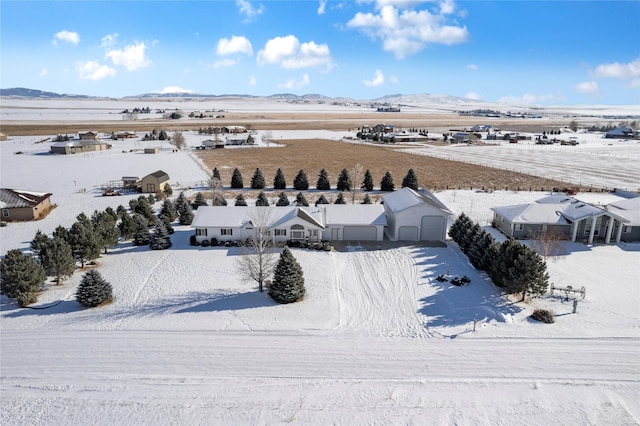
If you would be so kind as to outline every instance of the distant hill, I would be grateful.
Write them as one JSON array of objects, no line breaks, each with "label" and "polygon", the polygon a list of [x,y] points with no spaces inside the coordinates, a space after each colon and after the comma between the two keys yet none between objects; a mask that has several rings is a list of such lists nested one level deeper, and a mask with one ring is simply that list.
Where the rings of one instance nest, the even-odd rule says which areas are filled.
[{"label": "distant hill", "polygon": [[241,94],[224,94],[218,95],[208,94],[204,94],[193,92],[173,92],[171,93],[148,93],[123,97],[123,99],[135,98],[138,99],[152,99],[181,98],[227,98],[231,97],[236,98],[245,98],[249,99],[258,97],[253,95]]},{"label": "distant hill", "polygon": [[11,88],[7,89],[0,89],[0,96],[13,97],[43,98],[89,98],[89,96],[82,95],[68,94],[60,94],[52,92],[48,92],[34,89],[22,88]]},{"label": "distant hill", "polygon": [[409,95],[397,94],[395,95],[387,95],[373,100],[373,102],[386,103],[400,105],[457,105],[480,104],[485,103],[481,101],[465,98],[439,94],[413,94]]}]

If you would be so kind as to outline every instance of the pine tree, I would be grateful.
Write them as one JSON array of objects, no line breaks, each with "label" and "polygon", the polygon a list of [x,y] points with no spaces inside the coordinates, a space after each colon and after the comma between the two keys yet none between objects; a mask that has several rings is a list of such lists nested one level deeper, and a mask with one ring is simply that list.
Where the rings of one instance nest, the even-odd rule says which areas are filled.
[{"label": "pine tree", "polygon": [[247,206],[247,203],[242,193],[239,193],[236,197],[235,206]]},{"label": "pine tree", "polygon": [[336,198],[334,205],[335,204],[346,204],[346,200],[345,202],[343,194],[341,191]]},{"label": "pine tree", "polygon": [[338,191],[350,191],[352,187],[352,183],[350,175],[347,169],[345,167],[340,173],[338,177],[337,188]]},{"label": "pine tree", "polygon": [[46,274],[44,268],[32,256],[23,254],[20,249],[11,249],[0,261],[0,292],[10,298],[15,298],[19,305],[24,307],[37,301],[36,292],[39,290],[46,279]]},{"label": "pine tree", "polygon": [[296,176],[293,183],[294,189],[301,191],[308,190],[309,186],[308,179],[306,173],[301,169]]},{"label": "pine tree", "polygon": [[273,185],[275,190],[276,189],[282,190],[286,189],[286,182],[285,177],[281,169],[279,168],[278,168],[275,175]]},{"label": "pine tree", "polygon": [[163,192],[166,198],[173,196],[173,191],[169,183],[167,183],[164,185]]},{"label": "pine tree", "polygon": [[57,237],[61,238],[66,241],[69,242],[69,231],[64,227],[60,225],[55,228],[55,229],[52,235],[53,238]]},{"label": "pine tree", "polygon": [[406,187],[412,189],[416,191],[418,190],[418,180],[413,168],[410,168],[407,174],[404,178],[402,183],[402,187]]},{"label": "pine tree", "polygon": [[135,225],[135,230],[133,236],[133,244],[137,246],[148,245],[150,237],[148,225],[148,221],[140,214],[136,214],[135,217],[136,224]]},{"label": "pine tree", "polygon": [[372,175],[368,169],[365,172],[363,181],[360,188],[366,191],[372,191],[374,187]]},{"label": "pine tree", "polygon": [[203,194],[200,192],[199,191],[196,195],[195,199],[193,203],[193,208],[196,209],[197,209],[202,206],[206,206],[208,205],[205,199]]},{"label": "pine tree", "polygon": [[157,218],[154,224],[154,230],[149,239],[149,245],[152,250],[163,250],[168,248],[172,245],[170,240],[169,233],[166,228],[165,225],[161,219]]},{"label": "pine tree", "polygon": [[181,192],[176,202],[176,209],[178,213],[178,220],[180,225],[190,225],[193,220],[194,216],[191,207],[186,199],[184,192]]},{"label": "pine tree", "polygon": [[170,235],[174,234],[175,231],[169,218],[163,214],[159,214],[157,219],[160,219],[164,225],[167,231]]},{"label": "pine tree", "polygon": [[465,230],[461,233],[461,237],[458,243],[460,248],[463,253],[468,254],[469,251],[474,240],[478,237],[481,232],[481,229],[478,223],[472,222],[470,226]]},{"label": "pine tree", "polygon": [[319,175],[316,185],[317,190],[330,190],[330,184],[328,172],[323,168],[320,172]]},{"label": "pine tree", "polygon": [[102,276],[99,271],[92,269],[84,274],[77,289],[76,298],[79,303],[86,307],[95,307],[108,302],[112,302],[112,286]]},{"label": "pine tree", "polygon": [[132,239],[135,231],[136,223],[134,217],[125,212],[120,215],[120,221],[118,224],[118,228],[120,232],[120,236],[125,240],[129,240]]},{"label": "pine tree", "polygon": [[55,236],[53,239],[49,240],[44,250],[43,257],[43,266],[48,273],[56,277],[56,281],[59,285],[63,278],[72,275],[75,269],[76,263],[70,246],[64,239]]},{"label": "pine tree", "polygon": [[390,172],[388,170],[381,181],[381,186],[380,184],[381,191],[394,191],[394,186],[393,179]]},{"label": "pine tree", "polygon": [[136,213],[143,215],[149,223],[152,223],[154,215],[148,198],[144,196],[138,196],[137,202],[132,210]]},{"label": "pine tree", "polygon": [[365,196],[361,204],[372,204],[372,202],[369,196],[369,194],[365,194]]},{"label": "pine tree", "polygon": [[473,224],[470,218],[463,212],[462,212],[454,222],[449,230],[449,234],[453,241],[459,244],[461,240],[462,236]]},{"label": "pine tree", "polygon": [[95,235],[100,244],[104,249],[106,255],[108,246],[113,246],[117,244],[120,234],[119,230],[116,226],[116,219],[106,212],[100,212],[96,210],[92,216],[91,220],[92,222]]},{"label": "pine tree", "polygon": [[243,188],[243,181],[241,173],[238,168],[235,168],[232,175],[231,184],[231,188],[235,189],[239,189]]},{"label": "pine tree", "polygon": [[72,226],[69,232],[69,244],[70,244],[75,257],[81,262],[81,267],[84,267],[85,262],[98,258],[102,247],[101,242],[96,236],[92,224],[86,216],[82,212],[78,217],[78,219]]},{"label": "pine tree", "polygon": [[175,221],[178,217],[178,215],[175,204],[175,203],[168,198],[164,200],[161,208],[160,215],[166,216],[169,220],[171,222]]},{"label": "pine tree", "polygon": [[116,222],[118,218],[118,215],[116,211],[114,211],[112,207],[109,206],[103,211],[111,217],[114,222]]},{"label": "pine tree", "polygon": [[316,200],[315,206],[318,206],[320,204],[329,204],[328,200],[327,200],[323,194],[321,194],[317,201]]},{"label": "pine tree", "polygon": [[491,247],[496,244],[495,240],[491,234],[484,230],[481,230],[476,236],[470,247],[469,246],[468,255],[469,259],[474,267],[482,271],[487,271],[491,268],[492,258],[487,257],[487,253],[491,253]]},{"label": "pine tree", "polygon": [[522,301],[524,301],[527,294],[538,296],[544,293],[548,286],[548,275],[545,262],[536,252],[513,239],[510,239],[501,244],[491,272],[491,277],[496,284],[505,288],[508,293],[513,294],[522,293]]},{"label": "pine tree", "polygon": [[302,298],[305,294],[304,278],[302,269],[297,261],[289,249],[285,247],[275,268],[274,272],[273,281],[269,289],[269,295],[277,302],[283,304],[296,302]]},{"label": "pine tree", "polygon": [[216,179],[221,180],[220,173],[216,166],[213,170],[212,173],[212,177]]},{"label": "pine tree", "polygon": [[226,200],[220,193],[216,192],[212,195],[212,206],[224,206],[228,205]]},{"label": "pine tree", "polygon": [[265,187],[265,180],[261,171],[258,167],[257,167],[251,180],[251,188],[254,189],[264,189]]},{"label": "pine tree", "polygon": [[289,206],[290,203],[286,193],[282,192],[279,195],[278,201],[276,202],[276,206]]},{"label": "pine tree", "polygon": [[268,200],[266,196],[262,190],[258,195],[255,204],[255,206],[268,206],[270,205]]},{"label": "pine tree", "polygon": [[43,258],[44,251],[50,239],[48,236],[38,229],[33,239],[30,244],[30,248],[39,261],[42,262]]},{"label": "pine tree", "polygon": [[302,192],[299,192],[296,197],[295,205],[298,206],[309,206],[308,202]]},{"label": "pine tree", "polygon": [[151,208],[152,207],[154,203],[155,205],[156,200],[155,196],[153,194],[149,194],[147,197],[148,202]]}]

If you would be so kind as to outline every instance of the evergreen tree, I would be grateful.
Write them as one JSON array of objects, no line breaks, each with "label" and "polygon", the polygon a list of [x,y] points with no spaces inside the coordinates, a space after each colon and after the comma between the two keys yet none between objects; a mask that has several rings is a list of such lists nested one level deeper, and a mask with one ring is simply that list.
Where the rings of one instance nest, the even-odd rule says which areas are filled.
[{"label": "evergreen tree", "polygon": [[265,180],[261,171],[258,167],[257,167],[251,180],[251,188],[254,189],[264,189],[265,187]]},{"label": "evergreen tree", "polygon": [[290,203],[286,193],[282,192],[279,195],[278,201],[276,202],[276,206],[289,206]]},{"label": "evergreen tree", "polygon": [[239,189],[243,188],[243,181],[242,176],[238,168],[235,168],[232,175],[231,184],[231,188],[235,189]]},{"label": "evergreen tree", "polygon": [[105,211],[103,213],[96,210],[92,216],[92,222],[95,235],[100,244],[104,249],[104,253],[107,254],[107,247],[116,245],[118,241],[120,234],[119,230],[116,226],[116,218],[115,218]]},{"label": "evergreen tree", "polygon": [[258,195],[255,204],[255,206],[268,206],[270,205],[268,200],[266,196],[262,190]]},{"label": "evergreen tree", "polygon": [[173,195],[173,191],[169,183],[167,183],[164,185],[163,192],[166,198],[168,198],[172,196]]},{"label": "evergreen tree", "polygon": [[341,191],[336,198],[334,205],[335,204],[346,204],[346,201],[344,199],[343,194]]},{"label": "evergreen tree", "polygon": [[178,217],[178,215],[175,204],[174,202],[167,198],[163,202],[161,209],[160,214],[168,218],[170,222],[171,222],[175,221]]},{"label": "evergreen tree", "polygon": [[152,207],[154,203],[155,205],[156,200],[155,196],[153,194],[149,194],[147,197],[148,202],[151,208]]},{"label": "evergreen tree", "polygon": [[154,215],[151,206],[147,197],[143,196],[139,196],[136,202],[132,212],[140,214],[146,218],[149,223],[152,223]]},{"label": "evergreen tree", "polygon": [[454,222],[449,230],[449,234],[453,241],[459,244],[462,238],[462,235],[467,232],[467,231],[473,224],[470,218],[463,212],[462,212]]},{"label": "evergreen tree", "polygon": [[296,176],[293,183],[294,189],[301,191],[308,190],[309,186],[308,179],[306,173],[301,169]]},{"label": "evergreen tree", "polygon": [[167,216],[160,214],[158,215],[158,219],[160,219],[164,225],[167,231],[170,235],[174,234],[175,231],[170,220]]},{"label": "evergreen tree", "polygon": [[30,248],[38,260],[42,263],[44,251],[50,239],[49,237],[38,229],[33,239],[30,244]]},{"label": "evergreen tree", "polygon": [[390,172],[388,170],[381,181],[381,186],[380,184],[381,191],[394,191],[394,186],[393,179]]},{"label": "evergreen tree", "polygon": [[471,226],[468,227],[465,231],[461,233],[461,238],[458,244],[462,252],[468,255],[469,251],[474,240],[478,238],[482,230],[478,224],[474,222],[471,222]]},{"label": "evergreen tree", "polygon": [[347,169],[345,167],[340,173],[338,177],[337,188],[338,191],[350,191],[352,187],[352,183],[350,175]]},{"label": "evergreen tree", "polygon": [[17,249],[11,249],[0,261],[0,292],[10,298],[15,298],[19,305],[24,307],[37,301],[36,292],[39,290],[46,279],[46,274],[44,268],[32,256],[23,254],[21,250]]},{"label": "evergreen tree", "polygon": [[122,205],[118,205],[117,210],[116,208],[116,212],[118,216],[119,218],[122,214],[127,212],[126,208]]},{"label": "evergreen tree", "polygon": [[302,192],[299,192],[296,197],[295,204],[297,206],[309,206],[308,202]]},{"label": "evergreen tree", "polygon": [[69,231],[64,227],[60,225],[55,228],[55,229],[52,235],[53,238],[57,237],[61,238],[66,241],[69,242]]},{"label": "evergreen tree", "polygon": [[411,168],[410,167],[407,174],[404,178],[402,183],[402,187],[406,187],[412,189],[416,191],[418,190],[418,180],[416,175],[413,169]]},{"label": "evergreen tree", "polygon": [[109,206],[103,211],[111,217],[114,222],[116,222],[118,218],[118,216],[117,212],[113,210],[114,209]]},{"label": "evergreen tree", "polygon": [[215,192],[212,196],[212,206],[224,206],[228,205],[226,200],[219,192]]},{"label": "evergreen tree", "polygon": [[319,175],[316,185],[317,190],[330,190],[330,184],[328,172],[323,168],[320,172]]},{"label": "evergreen tree", "polygon": [[486,230],[481,230],[475,237],[471,245],[468,250],[468,256],[470,261],[474,267],[482,271],[489,271],[493,259],[486,256],[491,251],[491,247],[496,244],[495,240]]},{"label": "evergreen tree", "polygon": [[133,244],[137,246],[148,245],[149,243],[150,237],[148,225],[148,221],[141,214],[136,214],[135,217],[136,224],[135,225],[135,230],[133,236]]},{"label": "evergreen tree", "polygon": [[315,206],[318,206],[320,204],[329,204],[328,200],[327,200],[323,194],[321,194],[319,198],[317,200],[315,204]]},{"label": "evergreen tree", "polygon": [[369,196],[369,194],[365,194],[365,196],[361,204],[372,204],[372,202]]},{"label": "evergreen tree", "polygon": [[131,212],[135,212],[136,207],[139,202],[138,199],[133,199],[129,200],[129,207]]},{"label": "evergreen tree", "polygon": [[368,169],[365,172],[363,181],[360,188],[366,191],[372,191],[374,187],[372,175]]},{"label": "evergreen tree", "polygon": [[165,225],[161,219],[157,218],[154,224],[154,230],[149,239],[149,245],[152,250],[163,250],[171,247],[171,241],[169,235],[169,233],[166,228]]},{"label": "evergreen tree", "polygon": [[194,215],[190,206],[183,191],[181,192],[176,202],[176,209],[178,213],[178,220],[181,225],[190,225],[193,220]]},{"label": "evergreen tree", "polygon": [[235,206],[247,206],[247,203],[242,193],[239,193],[236,197]]},{"label": "evergreen tree", "polygon": [[78,220],[74,223],[69,231],[69,243],[76,258],[81,263],[81,267],[84,267],[85,262],[98,258],[102,247],[101,242],[96,236],[92,224],[86,216],[82,213],[78,216]]},{"label": "evergreen tree", "polygon": [[273,185],[275,190],[276,189],[282,190],[286,189],[286,182],[285,177],[281,169],[279,168],[278,168],[275,175]]},{"label": "evergreen tree", "polygon": [[212,173],[212,177],[216,179],[221,180],[220,173],[216,166],[213,170]]},{"label": "evergreen tree", "polygon": [[193,208],[196,209],[197,209],[202,206],[206,206],[208,205],[205,199],[203,194],[200,192],[198,192],[193,203]]},{"label": "evergreen tree", "polygon": [[304,278],[302,269],[297,261],[289,249],[285,247],[275,268],[274,272],[273,281],[269,289],[269,295],[277,302],[283,304],[296,302],[302,298],[305,294]]},{"label": "evergreen tree", "polygon": [[118,227],[121,236],[124,240],[128,240],[132,239],[134,234],[136,225],[136,221],[134,217],[125,212],[120,215],[120,221]]},{"label": "evergreen tree", "polygon": [[92,269],[84,274],[77,289],[76,298],[79,303],[86,307],[95,307],[108,302],[112,302],[112,286],[102,276],[99,271]]},{"label": "evergreen tree", "polygon": [[75,269],[76,263],[70,246],[64,239],[55,236],[53,239],[49,240],[44,250],[42,263],[47,273],[56,277],[56,281],[59,285],[63,278],[72,275]]},{"label": "evergreen tree", "polygon": [[497,285],[504,287],[507,292],[511,294],[522,293],[522,301],[524,301],[527,293],[536,296],[544,294],[548,286],[548,276],[544,260],[533,250],[513,239],[509,239],[503,243],[500,247],[497,258],[492,269],[492,278]]}]

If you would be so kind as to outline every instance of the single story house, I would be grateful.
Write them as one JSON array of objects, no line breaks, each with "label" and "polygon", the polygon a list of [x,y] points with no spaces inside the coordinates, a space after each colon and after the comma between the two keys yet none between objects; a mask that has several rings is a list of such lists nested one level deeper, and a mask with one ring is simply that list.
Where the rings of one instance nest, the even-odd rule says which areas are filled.
[{"label": "single story house", "polygon": [[232,134],[226,137],[225,141],[225,145],[246,145],[249,143],[249,139],[250,135],[245,133],[246,134]]},{"label": "single story house", "polygon": [[226,126],[221,128],[221,132],[224,133],[234,134],[235,133],[246,133],[247,131],[246,127],[242,126]]},{"label": "single story house", "polygon": [[79,131],[78,136],[80,140],[99,140],[100,138],[98,132],[92,131],[87,131],[85,132],[80,132]]},{"label": "single story house", "polygon": [[609,131],[605,134],[605,138],[633,139],[636,139],[640,137],[640,132],[634,130],[626,126],[621,126],[617,128]]},{"label": "single story house", "polygon": [[636,242],[640,241],[640,197],[637,197],[629,199],[623,200],[608,204],[606,207],[607,211],[628,221],[623,223],[624,222],[617,220],[614,223],[614,227],[612,233],[617,236],[617,240],[627,242]]},{"label": "single story house", "polygon": [[445,241],[448,221],[453,213],[430,192],[426,190],[418,192],[406,187],[382,196],[383,204],[387,220],[386,234],[390,241]]},{"label": "single story house", "polygon": [[610,244],[614,229],[616,228],[615,241],[620,243],[623,226],[630,221],[616,213],[597,206],[591,205],[561,193],[557,193],[548,196],[529,204],[495,207],[491,209],[494,213],[493,225],[510,238],[530,238],[532,233],[550,231],[558,231],[564,234],[573,242],[577,241],[579,237],[592,245],[595,239],[602,239],[606,244]]},{"label": "single story house", "polygon": [[0,197],[1,221],[28,221],[41,219],[48,214],[52,207],[50,201],[51,193],[42,193],[4,188],[0,188]]},{"label": "single story house", "polygon": [[140,186],[141,192],[146,193],[152,193],[154,194],[164,190],[165,185],[170,184],[170,180],[168,174],[161,170],[159,170],[144,177],[140,181]]},{"label": "single story house", "polygon": [[201,149],[213,149],[224,148],[225,144],[226,143],[220,140],[207,139],[207,140],[202,141],[200,148]]},{"label": "single story house", "polygon": [[73,154],[86,152],[103,151],[111,148],[113,146],[105,142],[87,140],[75,141],[57,142],[51,143],[50,150],[51,154]]}]

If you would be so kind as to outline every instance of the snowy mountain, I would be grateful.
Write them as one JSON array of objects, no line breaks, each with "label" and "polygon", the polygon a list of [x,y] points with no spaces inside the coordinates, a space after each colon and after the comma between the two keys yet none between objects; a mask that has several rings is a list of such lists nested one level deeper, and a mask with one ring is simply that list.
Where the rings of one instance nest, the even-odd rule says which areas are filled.
[{"label": "snowy mountain", "polygon": [[54,92],[50,92],[33,89],[25,88],[11,88],[7,89],[0,89],[0,96],[13,97],[40,98],[88,98],[90,97],[85,95],[65,94],[59,94]]},{"label": "snowy mountain", "polygon": [[388,95],[372,100],[376,102],[403,105],[467,105],[471,104],[475,105],[482,104],[482,101],[440,94],[396,94],[394,95]]}]

